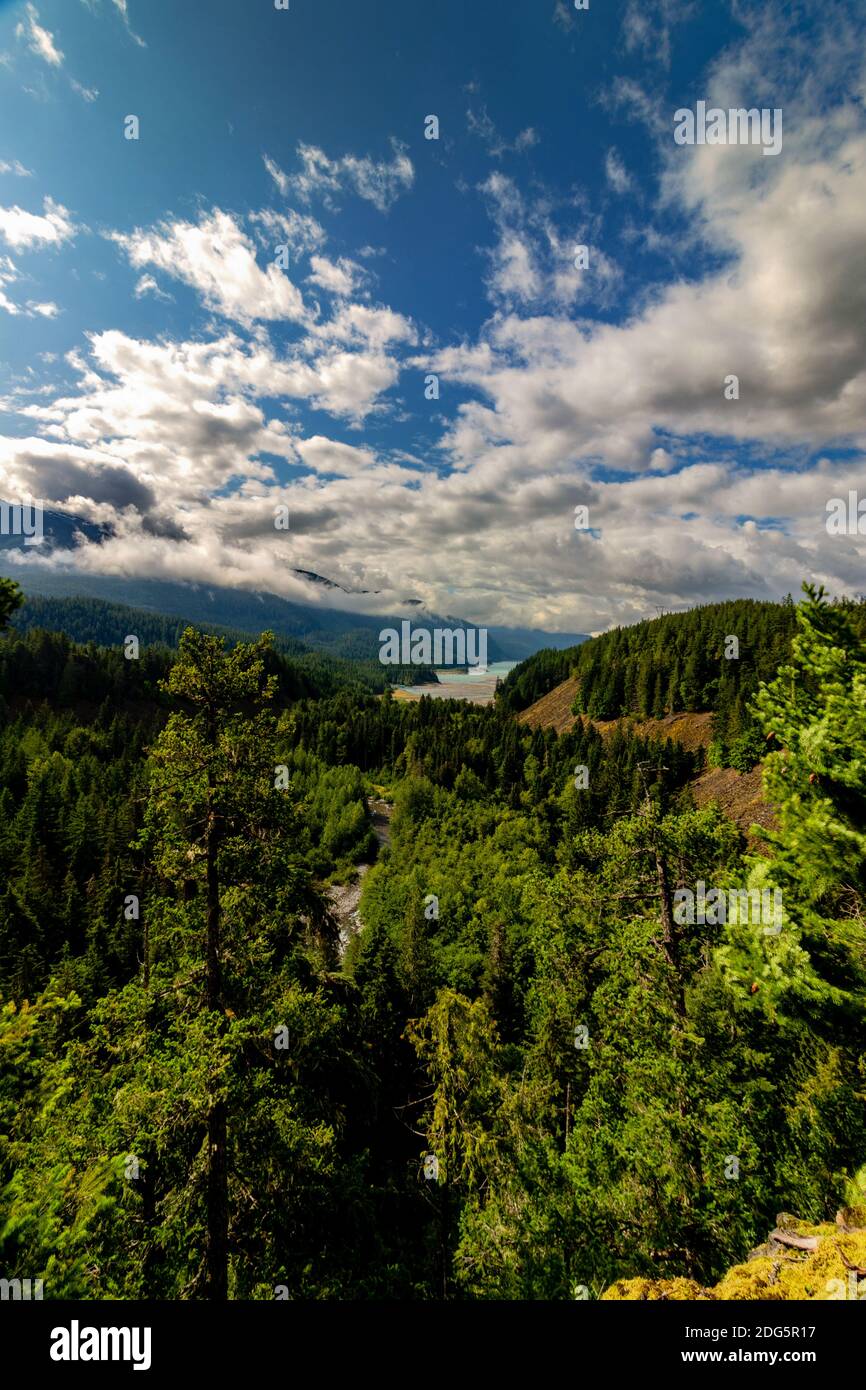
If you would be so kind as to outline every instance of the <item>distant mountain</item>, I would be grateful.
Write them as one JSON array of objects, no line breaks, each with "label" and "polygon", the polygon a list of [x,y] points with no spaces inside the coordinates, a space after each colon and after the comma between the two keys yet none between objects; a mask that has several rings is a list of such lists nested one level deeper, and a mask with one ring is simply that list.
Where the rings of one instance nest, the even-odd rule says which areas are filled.
[{"label": "distant mountain", "polygon": [[[405,600],[398,614],[374,615],[294,602],[271,593],[169,581],[86,574],[69,569],[61,571],[16,565],[0,552],[0,572],[18,580],[25,592],[53,597],[89,597],[195,623],[216,625],[249,633],[267,630],[303,643],[308,647],[348,659],[368,660],[379,656],[379,632],[386,627],[398,627],[410,612],[413,629],[441,627],[468,628],[475,626],[460,618],[445,618],[429,612],[415,600]],[[488,660],[522,660],[541,649],[569,647],[586,640],[583,635],[550,633],[530,629],[498,627],[488,627]],[[343,588],[311,572],[297,572],[327,588]],[[6,537],[6,544],[20,545],[20,538]]]},{"label": "distant mountain", "polygon": [[366,594],[380,592],[375,590],[361,589],[351,589],[315,572],[298,568],[293,568],[292,573],[306,580],[311,583],[320,585],[327,589],[351,593]]},{"label": "distant mountain", "polygon": [[[92,542],[100,542],[108,538],[111,533],[108,528],[96,525],[74,515],[43,509],[42,514],[42,525],[43,541],[39,548],[40,552],[73,551],[76,545],[75,534],[79,532]],[[22,535],[6,533],[5,523],[0,529],[0,551],[24,548]],[[18,509],[18,504],[5,502],[0,499],[0,506],[12,509],[15,526],[22,527],[22,519]],[[23,520],[26,524],[31,519],[29,506],[25,511]]]},{"label": "distant mountain", "polygon": [[[184,630],[191,625],[189,618],[162,614],[85,596],[59,597],[29,593],[20,609],[12,616],[11,627],[20,635],[38,628],[50,633],[62,633],[78,644],[120,648],[129,634],[136,635],[143,651],[156,647],[177,648]],[[406,685],[436,681],[434,669],[419,665],[408,667],[383,666],[377,657],[347,659],[322,650],[312,650],[293,637],[275,634],[273,647],[282,659],[280,667],[284,689],[293,696],[327,696],[341,689],[365,689],[379,694],[394,683]],[[256,639],[260,629],[251,632],[199,621],[193,625],[224,640],[229,646]]]},{"label": "distant mountain", "polygon": [[507,659],[521,661],[542,650],[564,651],[589,640],[587,634],[566,634],[526,628],[509,628],[492,626],[488,628],[489,641],[508,647],[509,653]]}]

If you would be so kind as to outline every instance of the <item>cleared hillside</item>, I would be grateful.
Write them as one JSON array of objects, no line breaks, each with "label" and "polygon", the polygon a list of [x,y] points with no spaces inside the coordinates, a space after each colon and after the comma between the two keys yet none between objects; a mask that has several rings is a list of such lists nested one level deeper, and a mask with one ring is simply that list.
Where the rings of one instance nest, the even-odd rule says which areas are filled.
[{"label": "cleared hillside", "polygon": [[735,822],[744,834],[749,835],[751,826],[756,824],[767,829],[775,828],[776,820],[772,807],[764,800],[762,779],[763,769],[761,763],[744,774],[729,768],[713,768],[705,772],[692,783],[691,788],[696,804],[700,807],[716,801],[727,816]]},{"label": "cleared hillside", "polygon": [[[681,712],[661,717],[628,721],[630,729],[642,737],[663,740],[670,739],[689,751],[709,747],[712,737],[711,725],[713,715],[709,712]],[[611,734],[621,721],[596,719],[591,721],[596,729],[604,736]]]},{"label": "cleared hillside", "polygon": [[577,693],[578,682],[576,677],[570,677],[543,696],[518,715],[518,720],[532,728],[553,729],[558,733],[568,732],[573,728],[577,720],[571,709]]},{"label": "cleared hillside", "polygon": [[[708,712],[691,713],[681,712],[657,718],[642,719],[628,718],[627,723],[634,732],[644,737],[674,740],[690,751],[708,746],[711,741],[711,726],[712,714]],[[578,690],[578,677],[572,676],[565,680],[518,715],[518,720],[532,728],[553,729],[558,733],[569,732],[582,716],[573,714],[572,709]],[[620,720],[591,719],[591,723],[604,736],[615,730]]]},{"label": "cleared hillside", "polygon": [[[696,804],[701,807],[715,801],[747,837],[754,824],[771,829],[775,824],[773,810],[763,798],[762,768],[760,764],[748,772],[741,773],[731,768],[711,768],[700,775],[691,785]],[[604,737],[609,736],[623,721],[637,735],[662,740],[670,739],[689,751],[709,747],[712,737],[712,714],[708,712],[684,712],[665,715],[659,719],[589,720]],[[572,707],[577,693],[578,677],[569,677],[517,716],[518,721],[532,728],[553,729],[559,734],[570,732],[583,716],[572,714]]]}]

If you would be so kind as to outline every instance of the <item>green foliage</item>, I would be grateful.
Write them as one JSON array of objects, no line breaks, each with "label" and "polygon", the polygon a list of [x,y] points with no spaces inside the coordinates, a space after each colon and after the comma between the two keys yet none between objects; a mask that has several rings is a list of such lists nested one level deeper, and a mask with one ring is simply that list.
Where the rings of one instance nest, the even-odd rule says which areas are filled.
[{"label": "green foliage", "polygon": [[497,689],[497,704],[511,713],[516,713],[526,708],[570,676],[578,660],[580,645],[558,650],[545,648],[531,656],[507,673]]},{"label": "green foliage", "polygon": [[[385,667],[371,654],[372,634],[364,633],[357,642],[350,633],[333,644],[333,650],[315,650],[296,637],[281,634],[275,637],[268,659],[269,669],[279,672],[282,697],[319,696],[345,688],[382,692],[390,686],[436,680],[435,671],[425,667]],[[127,634],[136,634],[142,647],[175,650],[189,624],[188,620],[88,597],[56,598],[29,594],[14,617],[13,628],[23,634],[39,630],[63,633],[77,643],[120,648]],[[250,641],[250,633],[242,629],[199,622],[196,629],[224,639],[230,647]],[[80,680],[75,688],[86,694],[86,683]],[[0,584],[11,585],[11,581],[0,579]]]},{"label": "green foliage", "polygon": [[[10,1276],[44,1277],[47,1297],[272,1298],[279,1284],[294,1298],[570,1299],[629,1278],[709,1285],[765,1237],[779,1208],[825,1222],[856,1188],[866,1154],[866,932],[866,670],[861,605],[833,604],[811,589],[800,607],[735,603],[671,616],[526,663],[495,706],[376,698],[357,683],[313,683],[265,637],[254,643],[189,630],[176,649],[145,647],[140,661],[35,629],[0,641],[0,994],[0,1262]],[[521,725],[511,711],[576,668],[584,707],[598,718],[703,706],[717,714],[712,761],[746,770],[763,757],[778,824],[751,853],[719,808],[694,809],[688,790],[701,759],[620,724],[603,739],[587,721],[562,736]],[[719,921],[677,921],[673,894],[702,882],[724,889],[782,891],[781,931],[767,933],[738,908]],[[328,878],[346,883],[362,863],[361,930],[344,949],[322,890]],[[378,851],[365,803],[372,787],[394,797],[389,841]],[[740,634],[740,665],[722,655],[726,633]],[[128,892],[141,898],[141,918],[123,912]]]},{"label": "green foliage", "polygon": [[767,790],[779,813],[779,834],[768,837],[777,847],[773,872],[803,905],[833,913],[844,901],[852,916],[861,915],[866,881],[866,643],[853,624],[851,611],[827,603],[821,590],[806,587],[806,600],[798,607],[798,630],[792,646],[792,659],[758,695],[755,703],[765,734],[779,747],[766,760]]},{"label": "green foliage", "polygon": [[5,577],[0,577],[0,632],[7,627],[13,614],[20,607],[24,600],[22,592],[16,582]]}]

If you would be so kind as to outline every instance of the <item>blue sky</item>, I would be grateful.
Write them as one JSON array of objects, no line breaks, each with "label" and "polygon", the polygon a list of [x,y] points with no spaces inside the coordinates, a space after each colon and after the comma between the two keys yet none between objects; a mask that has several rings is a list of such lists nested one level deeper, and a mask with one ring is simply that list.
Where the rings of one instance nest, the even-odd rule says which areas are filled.
[{"label": "blue sky", "polygon": [[[235,584],[320,603],[323,595],[292,573],[298,567],[380,595],[355,602],[387,608],[407,594],[474,620],[589,631],[715,597],[780,596],[811,576],[838,592],[862,589],[862,536],[827,536],[826,500],[861,486],[866,388],[863,251],[866,240],[863,20],[856,2],[771,6],[666,0],[575,8],[564,0],[419,4],[292,0],[286,13],[267,0],[46,0],[0,4],[0,299],[3,493],[32,496],[110,528],[109,541],[82,541],[73,561],[83,571]],[[770,159],[756,146],[680,147],[673,140],[674,111],[699,102],[783,110],[784,148]],[[273,530],[276,504],[290,507],[289,534]],[[591,529],[574,531],[575,505],[589,505]],[[29,551],[25,563],[56,565],[59,557]],[[123,138],[129,114],[141,123],[137,141]],[[739,398],[724,397],[727,375],[739,376]],[[576,246],[587,245],[589,268],[574,267]],[[438,400],[424,394],[431,373],[438,377]],[[431,114],[440,138],[424,139]]]}]

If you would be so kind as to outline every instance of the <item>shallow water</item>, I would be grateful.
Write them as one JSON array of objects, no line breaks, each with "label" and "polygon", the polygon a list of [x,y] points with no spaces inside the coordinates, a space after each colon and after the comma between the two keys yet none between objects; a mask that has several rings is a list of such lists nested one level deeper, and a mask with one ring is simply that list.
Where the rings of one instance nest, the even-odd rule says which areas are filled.
[{"label": "shallow water", "polygon": [[436,698],[460,698],[488,704],[493,699],[497,678],[501,679],[519,663],[515,661],[498,661],[490,664],[483,674],[473,670],[462,672],[437,668],[438,684],[428,683],[420,685],[395,687],[399,691],[414,699],[426,695]]}]

